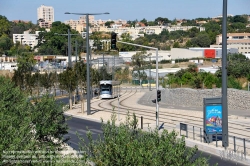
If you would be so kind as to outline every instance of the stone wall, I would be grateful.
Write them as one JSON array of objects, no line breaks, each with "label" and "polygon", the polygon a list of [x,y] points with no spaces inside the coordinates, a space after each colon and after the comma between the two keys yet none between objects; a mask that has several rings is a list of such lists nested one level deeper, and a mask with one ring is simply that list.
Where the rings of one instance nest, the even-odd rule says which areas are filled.
[{"label": "stone wall", "polygon": [[[181,88],[178,88],[174,89],[166,89],[165,91],[168,103],[172,105],[176,105],[190,107],[203,107],[203,98],[221,97],[221,90],[220,88],[216,89],[197,89]],[[228,107],[229,109],[233,109],[248,110],[250,107],[250,92],[243,90],[232,89],[228,88],[227,95],[228,93]]]}]

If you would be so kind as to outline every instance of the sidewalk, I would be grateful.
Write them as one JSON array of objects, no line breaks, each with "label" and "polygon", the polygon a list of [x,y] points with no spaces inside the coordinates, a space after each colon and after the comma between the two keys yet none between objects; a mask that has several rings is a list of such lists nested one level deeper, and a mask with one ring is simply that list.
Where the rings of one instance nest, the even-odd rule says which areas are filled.
[{"label": "sidewalk", "polygon": [[[225,159],[233,160],[245,164],[250,165],[250,158],[247,153],[246,158],[241,152],[243,151],[242,148],[235,152],[234,153],[232,149],[234,148],[232,144],[230,144],[229,148],[225,149],[221,147],[216,147],[215,142],[208,144],[200,141],[200,136],[199,139],[196,132],[195,134],[197,138],[194,139],[190,130],[189,137],[185,139],[186,145],[192,147],[197,145],[199,150],[207,152]],[[81,112],[81,105],[79,104],[74,105],[72,110],[69,110],[64,113],[67,115],[71,115],[75,117],[81,118],[94,121],[101,122],[101,118],[106,122],[111,119],[112,113],[108,112],[100,111],[93,112],[93,109],[91,115],[87,115],[86,109],[87,107],[85,100],[84,107],[84,113]],[[142,91],[137,93],[123,102],[124,105],[139,108],[142,110],[147,108],[147,110],[152,109],[152,113],[155,112],[155,107],[144,106],[137,103],[140,98],[146,93]],[[187,116],[187,113],[198,118],[203,118],[203,112],[199,111],[189,111],[178,109],[160,108],[160,113],[163,112],[172,113],[183,115],[183,117]],[[181,121],[182,122],[189,123],[184,119],[180,119],[179,123],[168,122],[160,117],[159,126],[164,121],[164,128],[170,131],[175,130],[179,133],[180,129],[179,125]],[[156,120],[149,120],[143,119],[143,129],[147,131],[149,126],[153,130],[156,126]],[[127,116],[118,114],[118,110],[116,110],[117,120],[117,125],[121,122],[125,122]],[[92,100],[91,107],[95,107],[98,108],[97,104],[100,99],[94,98]],[[242,160],[236,158],[237,154],[244,156]],[[138,127],[141,127],[141,120],[139,116],[138,121]],[[240,117],[236,117],[239,119],[233,118],[231,120],[244,120]],[[245,145],[249,148],[250,147],[249,143]],[[218,141],[218,145],[221,145],[221,141]],[[187,133],[184,131],[182,131],[182,134]],[[147,117],[146,113],[143,117]],[[199,124],[202,126],[204,124]],[[132,112],[129,113],[132,115]],[[240,132],[242,131],[237,131]]]}]

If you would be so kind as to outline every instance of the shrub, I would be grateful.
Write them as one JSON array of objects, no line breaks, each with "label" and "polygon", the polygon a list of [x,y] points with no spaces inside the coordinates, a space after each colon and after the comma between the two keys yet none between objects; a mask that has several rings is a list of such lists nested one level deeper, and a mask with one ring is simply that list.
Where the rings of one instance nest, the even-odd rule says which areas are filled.
[{"label": "shrub", "polygon": [[137,128],[137,122],[135,114],[133,114],[133,118],[131,121],[128,114],[127,119],[125,123],[120,123],[119,127],[116,124],[116,116],[117,115],[113,114],[110,121],[102,125],[103,129],[103,138],[99,137],[98,141],[93,141],[91,132],[88,133],[89,144],[85,144],[83,141],[84,146],[80,149],[88,151],[87,157],[97,165],[113,165],[111,166],[120,165],[153,165],[157,166],[166,165],[207,165],[207,159],[200,157],[196,157],[198,149],[197,147],[189,148],[186,147],[184,137],[178,139],[176,131],[169,132],[165,129],[161,134],[157,129],[146,132],[141,130]]}]

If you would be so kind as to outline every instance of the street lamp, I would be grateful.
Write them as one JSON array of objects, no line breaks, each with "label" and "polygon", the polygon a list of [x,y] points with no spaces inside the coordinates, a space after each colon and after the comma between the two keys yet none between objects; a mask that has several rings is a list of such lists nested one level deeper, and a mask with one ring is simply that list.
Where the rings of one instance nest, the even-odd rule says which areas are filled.
[{"label": "street lamp", "polygon": [[227,91],[227,0],[223,0],[223,12],[222,31],[222,144],[225,148],[229,146],[228,127],[228,110]]},{"label": "street lamp", "polygon": [[90,115],[91,114],[90,105],[90,64],[89,57],[90,55],[89,46],[90,48],[89,43],[89,15],[96,15],[109,14],[108,12],[102,13],[75,13],[65,12],[65,14],[83,15],[87,16],[86,17],[86,41],[87,53],[86,57],[87,59],[87,115]]},{"label": "street lamp", "polygon": [[53,33],[56,35],[68,36],[68,66],[71,67],[72,67],[71,56],[71,36],[74,35],[80,35],[78,34],[72,34],[70,33],[70,29],[68,29],[68,34],[63,34]]}]

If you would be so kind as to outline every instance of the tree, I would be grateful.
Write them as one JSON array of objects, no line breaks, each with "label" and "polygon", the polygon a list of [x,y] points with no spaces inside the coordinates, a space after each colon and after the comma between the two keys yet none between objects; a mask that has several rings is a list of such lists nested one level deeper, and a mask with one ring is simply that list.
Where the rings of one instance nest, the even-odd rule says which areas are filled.
[{"label": "tree", "polygon": [[91,39],[94,41],[93,46],[94,46],[98,49],[100,46],[101,45],[103,44],[101,42],[102,32],[93,32],[91,36]]},{"label": "tree", "polygon": [[[0,140],[1,144],[0,149],[0,154],[3,155],[3,151],[14,151],[27,150],[31,150],[35,148],[35,140],[32,139],[33,135],[31,132],[32,129],[30,113],[30,106],[27,100],[27,96],[9,80],[1,76],[0,77],[0,119],[1,123],[0,128],[0,136],[1,134]],[[2,156],[0,160],[0,165],[4,164]]]},{"label": "tree", "polygon": [[12,46],[13,45],[11,39],[5,34],[1,36],[0,37],[0,52],[1,54],[5,54],[8,55],[8,52]]},{"label": "tree", "polygon": [[142,52],[137,52],[136,54],[131,57],[133,67],[134,66],[138,66],[139,69],[144,65],[146,64],[145,57],[146,59],[146,51],[140,51]]},{"label": "tree", "polygon": [[[50,161],[50,157],[53,164],[57,154],[50,153],[52,152],[60,151],[64,142],[68,140],[62,137],[67,133],[67,124],[65,123],[64,110],[62,104],[56,102],[54,98],[49,97],[48,95],[41,98],[33,98],[31,101],[26,99],[29,97],[19,89],[15,85],[11,80],[0,76],[0,119],[1,123],[0,128],[0,143],[1,141],[0,152],[1,157],[0,160],[0,165],[12,165],[6,161],[4,163],[3,160],[8,160],[8,158],[4,158],[3,154],[5,154],[11,151],[15,154],[11,154],[17,158],[21,155],[25,155],[26,160],[31,162],[23,164],[26,165],[30,165],[34,164],[33,161],[35,162]],[[43,154],[46,158],[43,157],[39,158],[41,154],[36,153],[39,151],[47,152]],[[25,154],[15,153],[17,152],[29,152]],[[9,159],[13,161],[13,158]],[[52,156],[47,156],[49,155],[54,155]],[[19,158],[23,160],[24,158]]]},{"label": "tree", "polygon": [[155,22],[155,25],[166,25],[167,23],[171,23],[171,21],[167,18],[157,17],[159,18],[156,18],[154,22]]},{"label": "tree", "polygon": [[146,26],[148,26],[148,22],[144,17],[140,22],[144,24]]},{"label": "tree", "polygon": [[69,94],[69,108],[72,109],[72,92],[76,89],[77,85],[77,76],[75,70],[73,68],[69,68],[69,66],[64,72],[59,74],[58,76],[59,86],[61,89],[66,90]]},{"label": "tree", "polygon": [[212,87],[213,89],[213,85],[216,84],[217,80],[217,76],[216,78],[213,74],[209,73],[208,73],[204,79],[204,84],[206,87],[211,89]]},{"label": "tree", "polygon": [[[60,55],[66,55],[67,51],[68,43],[68,38],[67,33],[68,35],[68,29],[70,29],[70,26],[60,22],[61,21],[57,21],[52,23],[52,27],[49,32],[45,31],[39,33],[38,40],[38,45],[34,48],[38,48],[38,52],[41,54]],[[71,45],[73,45],[74,40],[77,40],[78,43],[83,43],[83,40],[79,33],[76,31],[71,29],[71,34],[75,34],[76,35],[71,35]],[[65,35],[58,35],[60,34],[67,34]]]},{"label": "tree", "polygon": [[158,129],[153,129],[148,132],[143,131],[137,128],[138,124],[137,125],[138,121],[134,113],[131,120],[128,113],[125,123],[120,123],[118,127],[116,124],[116,115],[114,114],[112,115],[111,120],[107,122],[107,124],[102,123],[103,134],[103,138],[100,138],[94,142],[90,131],[88,134],[89,144],[85,144],[85,142],[82,142],[83,146],[80,149],[88,152],[82,157],[94,162],[96,166],[102,165],[208,165],[206,158],[199,157],[195,157],[198,153],[198,149],[196,146],[192,148],[186,148],[185,141],[184,137],[177,139],[177,134],[175,131],[169,132],[164,129],[160,135]]},{"label": "tree", "polygon": [[[134,50],[135,47],[134,46],[125,44],[117,43],[117,47],[119,51],[129,51]],[[121,36],[121,40],[124,42],[133,43],[132,38],[129,33],[123,33]]]},{"label": "tree", "polygon": [[19,55],[17,60],[18,62],[17,67],[18,65],[18,69],[14,71],[14,76],[13,74],[12,80],[20,89],[25,90],[29,90],[29,85],[30,87],[32,86],[28,84],[31,83],[29,79],[32,79],[31,76],[32,69],[35,62],[34,57],[35,56],[31,53],[21,53],[23,54]]},{"label": "tree", "polygon": [[249,21],[247,20],[248,18],[246,15],[245,17],[240,15],[236,15],[234,16],[232,21],[235,22],[242,23],[246,23]]},{"label": "tree", "polygon": [[10,27],[10,23],[6,17],[1,15],[0,16],[0,37],[4,34],[9,34]]},{"label": "tree", "polygon": [[208,35],[206,34],[199,34],[198,36],[191,39],[192,44],[196,46],[203,47],[209,47],[211,43],[211,41]]},{"label": "tree", "polygon": [[34,127],[35,132],[37,141],[39,146],[45,147],[52,151],[58,151],[62,150],[62,144],[69,140],[69,138],[65,138],[64,135],[67,134],[67,130],[68,128],[64,114],[63,104],[61,103],[57,103],[54,97],[50,97],[48,94],[41,97],[35,98],[33,100],[34,102],[31,108],[32,108],[31,115],[32,124]]},{"label": "tree", "polygon": [[106,23],[105,21],[105,26],[108,26],[106,27],[111,28],[111,24],[115,23],[113,22],[115,21],[107,21]]},{"label": "tree", "polygon": [[130,71],[129,73],[129,67],[127,66],[124,68],[116,71],[116,79],[122,81],[128,81],[129,79],[129,75]]},{"label": "tree", "polygon": [[179,42],[175,42],[173,46],[173,48],[180,48],[180,46]]},{"label": "tree", "polygon": [[[147,38],[141,37],[137,38],[136,38],[133,43],[136,44],[147,46],[148,45],[148,41]],[[145,50],[145,48],[140,48],[141,50]]]},{"label": "tree", "polygon": [[191,42],[189,39],[186,43],[185,47],[188,48],[193,46],[192,42]]},{"label": "tree", "polygon": [[198,32],[199,34],[199,29],[198,29],[195,27],[191,28],[189,31],[188,29],[189,35],[189,37],[192,38],[196,36],[197,36]]}]

